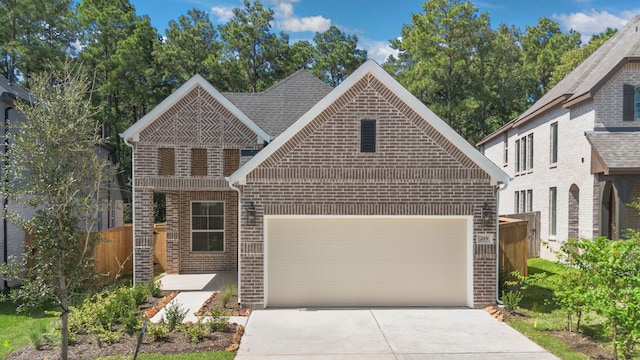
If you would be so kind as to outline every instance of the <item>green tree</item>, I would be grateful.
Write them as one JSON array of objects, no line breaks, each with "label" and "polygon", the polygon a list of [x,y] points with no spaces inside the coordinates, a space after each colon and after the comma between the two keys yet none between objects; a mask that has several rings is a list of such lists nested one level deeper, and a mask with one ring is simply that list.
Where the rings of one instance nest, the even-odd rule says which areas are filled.
[{"label": "green tree", "polygon": [[[243,0],[244,7],[233,9],[234,16],[230,21],[220,27],[220,33],[225,45],[223,60],[227,62],[237,62],[244,73],[244,78],[248,82],[243,90],[256,92],[267,88],[280,78],[284,77],[287,67],[285,56],[288,48],[288,35],[281,33],[277,35],[271,32],[271,25],[274,19],[274,11],[266,8],[258,1]],[[232,88],[241,88],[235,84]]]},{"label": "green tree", "polygon": [[625,240],[613,241],[603,237],[593,240],[581,240],[572,244],[576,249],[573,264],[583,272],[585,297],[594,311],[606,319],[606,324],[611,333],[613,342],[613,354],[617,360],[620,353],[624,359],[637,358],[637,345],[640,339],[640,232],[631,231],[629,239]]},{"label": "green tree", "polygon": [[562,55],[560,64],[555,67],[549,85],[550,88],[554,86],[563,79],[594,52],[612,36],[618,31],[608,27],[604,32],[593,35],[588,44],[568,51]]},{"label": "green tree", "polygon": [[290,46],[287,57],[288,67],[288,72],[290,73],[302,69],[309,70],[312,68],[314,60],[314,47],[309,41],[303,40],[296,42]]},{"label": "green tree", "polygon": [[33,264],[21,278],[23,286],[13,292],[14,299],[23,301],[30,306],[35,306],[54,299],[61,306],[61,357],[66,360],[68,349],[68,312],[70,299],[95,276],[93,268],[93,247],[98,239],[93,231],[99,220],[98,216],[107,197],[108,181],[114,174],[113,165],[105,158],[101,158],[97,150],[100,145],[99,126],[94,117],[96,110],[88,99],[90,85],[85,76],[75,69],[68,68],[62,73],[34,75],[32,91],[37,102],[30,104],[16,102],[16,107],[28,120],[10,125],[11,146],[7,155],[10,160],[6,175],[7,179],[5,191],[11,202],[32,209],[34,216],[26,217],[20,213],[9,213],[10,219],[21,228],[32,233],[34,237],[33,246],[25,251],[25,258]]},{"label": "green tree", "polygon": [[217,87],[217,66],[221,55],[222,43],[217,39],[218,33],[211,22],[207,13],[194,8],[187,11],[187,15],[180,15],[177,22],[172,19],[169,23],[169,27],[166,31],[166,40],[159,48],[157,54],[157,60],[162,66],[162,73],[163,81],[178,87],[196,74],[200,74]]},{"label": "green tree", "polygon": [[325,33],[317,33],[314,37],[315,47],[312,73],[322,79],[328,84],[334,88],[338,85],[351,73],[367,60],[367,51],[357,48],[357,36],[353,35],[347,35],[332,25]]},{"label": "green tree", "polygon": [[[470,122],[466,117],[481,107],[488,107],[488,99],[483,99],[472,91],[487,91],[487,89],[475,88],[479,79],[490,79],[489,72],[479,73],[487,69],[477,55],[482,54],[484,58],[488,57],[491,41],[488,15],[484,14],[477,15],[478,9],[468,0],[430,0],[422,4],[424,13],[413,14],[411,23],[403,26],[401,39],[391,43],[400,51],[398,58],[391,58],[392,63],[386,67],[414,94],[457,131],[468,139],[475,140],[482,136],[477,130],[486,125]],[[481,115],[486,119],[488,114]]]},{"label": "green tree", "polygon": [[531,101],[536,101],[550,89],[551,78],[555,69],[561,62],[562,55],[568,51],[578,48],[580,44],[580,34],[574,31],[565,34],[561,32],[558,23],[547,18],[542,17],[535,26],[527,26],[524,35],[522,36],[521,43],[523,50],[523,61],[524,71],[528,79],[529,85],[531,92],[529,96]]},{"label": "green tree", "polygon": [[75,50],[69,45],[74,42],[74,37],[76,32],[75,21],[72,11],[72,2],[68,0],[52,0],[48,1],[32,0],[0,0],[0,52],[3,75],[15,81],[18,74],[23,79],[25,87],[30,87],[29,81],[31,74],[43,71],[45,67],[51,64],[61,67],[67,53]]}]

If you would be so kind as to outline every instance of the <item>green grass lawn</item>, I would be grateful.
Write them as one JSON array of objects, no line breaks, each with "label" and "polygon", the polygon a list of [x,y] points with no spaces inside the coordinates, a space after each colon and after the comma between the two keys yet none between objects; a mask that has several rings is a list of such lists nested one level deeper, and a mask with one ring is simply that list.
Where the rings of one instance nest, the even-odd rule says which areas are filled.
[{"label": "green grass lawn", "polygon": [[5,302],[0,302],[0,358],[3,358],[14,350],[30,343],[29,334],[33,330],[48,326],[56,317],[45,315],[43,311],[37,311],[30,314],[26,313],[17,314],[16,307],[10,300]]},{"label": "green grass lawn", "polygon": [[[549,331],[558,330],[563,330],[567,328],[567,315],[553,304],[553,294],[552,281],[542,281],[538,284],[530,286],[523,291],[523,298],[520,304],[519,312],[524,313],[528,317],[509,317],[507,323],[561,359],[588,359],[585,355],[571,349],[567,344],[557,337],[553,336]],[[555,262],[539,259],[530,259],[528,263],[530,275],[541,273],[546,274],[547,279],[561,278],[564,266]],[[581,332],[592,336],[600,341],[602,345],[606,345],[609,340],[603,334],[601,321],[593,314],[589,314],[588,321],[582,320]]]}]

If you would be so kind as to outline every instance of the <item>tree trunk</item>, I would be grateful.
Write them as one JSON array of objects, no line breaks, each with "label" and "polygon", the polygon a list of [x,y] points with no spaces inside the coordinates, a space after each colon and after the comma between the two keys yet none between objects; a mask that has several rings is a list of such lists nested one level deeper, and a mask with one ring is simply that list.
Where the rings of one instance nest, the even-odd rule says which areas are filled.
[{"label": "tree trunk", "polygon": [[62,310],[61,321],[61,351],[60,355],[62,360],[67,360],[68,356],[68,298],[67,285],[66,280],[64,275],[60,275],[60,305]]}]

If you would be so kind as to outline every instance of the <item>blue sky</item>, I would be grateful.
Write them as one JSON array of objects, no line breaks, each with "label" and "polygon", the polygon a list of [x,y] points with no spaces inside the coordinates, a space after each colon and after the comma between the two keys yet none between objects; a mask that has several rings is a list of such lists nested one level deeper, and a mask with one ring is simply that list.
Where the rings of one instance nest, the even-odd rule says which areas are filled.
[{"label": "blue sky", "polygon": [[[275,10],[275,19],[272,30],[276,32],[282,31],[290,35],[290,41],[311,40],[316,32],[326,31],[331,25],[335,25],[348,34],[357,35],[359,47],[367,50],[370,58],[382,63],[393,52],[388,46],[388,41],[399,36],[403,24],[410,24],[412,13],[423,13],[420,0],[261,0],[263,5]],[[493,28],[502,23],[519,26],[524,32],[526,26],[534,26],[539,18],[548,17],[558,22],[564,32],[572,29],[579,31],[583,36],[583,41],[588,41],[591,35],[602,31],[609,27],[620,29],[629,19],[640,14],[640,1],[636,0],[484,0],[472,2],[480,11],[489,13]],[[163,35],[169,21],[177,18],[191,8],[195,7],[208,12],[214,25],[225,23],[232,15],[231,10],[235,7],[242,7],[242,0],[129,0],[135,7],[138,15],[149,15],[153,25]]]}]

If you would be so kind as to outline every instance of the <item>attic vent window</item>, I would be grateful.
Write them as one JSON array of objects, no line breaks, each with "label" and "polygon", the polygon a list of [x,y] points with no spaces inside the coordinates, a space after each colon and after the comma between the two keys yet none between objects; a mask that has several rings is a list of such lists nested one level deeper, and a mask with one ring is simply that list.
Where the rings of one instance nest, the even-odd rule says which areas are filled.
[{"label": "attic vent window", "polygon": [[376,120],[361,120],[361,152],[365,153],[374,152],[376,151]]}]

